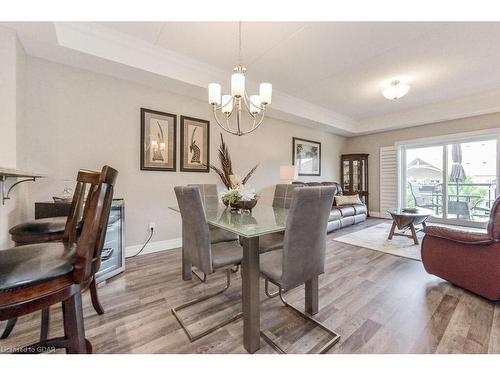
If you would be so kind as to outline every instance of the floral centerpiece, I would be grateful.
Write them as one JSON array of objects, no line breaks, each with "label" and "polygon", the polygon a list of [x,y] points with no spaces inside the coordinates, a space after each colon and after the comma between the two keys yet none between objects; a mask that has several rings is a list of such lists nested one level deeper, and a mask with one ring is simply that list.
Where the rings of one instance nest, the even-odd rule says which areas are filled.
[{"label": "floral centerpiece", "polygon": [[242,186],[232,189],[222,194],[221,198],[223,203],[227,206],[240,210],[250,210],[256,205],[257,201],[257,197],[253,189],[248,189]]},{"label": "floral centerpiece", "polygon": [[216,172],[220,177],[223,183],[228,190],[222,194],[221,199],[226,206],[230,206],[235,209],[251,210],[256,205],[258,197],[253,189],[248,189],[245,185],[258,167],[258,163],[242,178],[238,175],[233,173],[232,163],[228,147],[225,143],[222,134],[220,134],[221,140],[221,144],[218,151],[218,155],[221,166],[221,169],[211,164],[210,163],[210,168]]}]

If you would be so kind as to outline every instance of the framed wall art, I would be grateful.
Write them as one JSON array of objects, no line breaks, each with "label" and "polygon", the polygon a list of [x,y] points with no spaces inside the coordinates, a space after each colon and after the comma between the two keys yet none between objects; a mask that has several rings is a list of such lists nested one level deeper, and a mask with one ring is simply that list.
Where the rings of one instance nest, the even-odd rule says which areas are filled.
[{"label": "framed wall art", "polygon": [[292,163],[297,166],[298,176],[321,176],[321,143],[319,142],[293,137],[293,150]]},{"label": "framed wall art", "polygon": [[205,120],[185,116],[181,116],[180,127],[180,170],[186,172],[209,172],[209,148],[210,122]]},{"label": "framed wall art", "polygon": [[176,171],[176,145],[177,141],[176,134],[176,126],[177,116],[172,114],[141,108],[141,126],[140,169],[154,171]]}]

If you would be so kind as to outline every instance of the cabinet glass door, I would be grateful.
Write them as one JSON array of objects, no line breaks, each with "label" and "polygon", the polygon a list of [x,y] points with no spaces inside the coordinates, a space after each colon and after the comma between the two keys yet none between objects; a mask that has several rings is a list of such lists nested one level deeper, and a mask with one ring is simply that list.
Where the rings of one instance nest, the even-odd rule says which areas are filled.
[{"label": "cabinet glass door", "polygon": [[360,171],[360,161],[358,160],[353,160],[353,168],[352,187],[352,191],[357,193],[360,189],[360,178],[361,180]]},{"label": "cabinet glass door", "polygon": [[343,179],[343,190],[345,191],[349,191],[350,189],[350,163],[348,160],[344,160],[343,163],[343,174],[344,172]]}]

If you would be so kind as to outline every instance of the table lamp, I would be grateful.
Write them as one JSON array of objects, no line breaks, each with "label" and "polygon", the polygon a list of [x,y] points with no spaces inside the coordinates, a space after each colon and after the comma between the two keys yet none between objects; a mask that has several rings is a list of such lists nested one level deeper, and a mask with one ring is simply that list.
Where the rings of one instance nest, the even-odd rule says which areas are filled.
[{"label": "table lamp", "polygon": [[285,181],[288,183],[290,183],[296,179],[297,178],[296,167],[293,165],[288,165],[284,166],[280,166],[280,180]]}]

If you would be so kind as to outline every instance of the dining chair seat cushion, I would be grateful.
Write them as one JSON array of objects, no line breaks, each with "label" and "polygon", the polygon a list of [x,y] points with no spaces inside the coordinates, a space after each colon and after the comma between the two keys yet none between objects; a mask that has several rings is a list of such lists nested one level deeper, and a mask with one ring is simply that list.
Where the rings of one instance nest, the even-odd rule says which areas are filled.
[{"label": "dining chair seat cushion", "polygon": [[264,235],[259,238],[259,250],[261,254],[264,253],[278,249],[283,248],[284,233],[273,233],[271,234]]},{"label": "dining chair seat cushion", "polygon": [[10,235],[19,236],[25,235],[28,236],[32,236],[46,234],[55,234],[59,233],[63,235],[67,219],[66,217],[55,217],[53,218],[47,218],[35,220],[23,223],[10,228],[9,233]]},{"label": "dining chair seat cushion", "polygon": [[0,292],[10,290],[16,288],[26,287],[55,278],[69,274],[73,271],[73,264],[76,245],[59,242],[50,242],[52,243],[33,244],[20,246],[0,251]]},{"label": "dining chair seat cushion", "polygon": [[216,244],[211,244],[212,260],[212,267],[215,269],[224,267],[230,265],[238,265],[241,263],[243,255],[243,250],[238,241],[234,241],[230,242],[220,242]]},{"label": "dining chair seat cushion", "polygon": [[234,241],[239,239],[239,236],[236,234],[220,228],[213,226],[209,225],[210,236],[210,240],[212,244],[215,244],[221,242]]},{"label": "dining chair seat cushion", "polygon": [[260,259],[260,271],[262,275],[266,278],[279,285],[283,284],[282,283],[283,249],[282,248],[261,254]]}]

